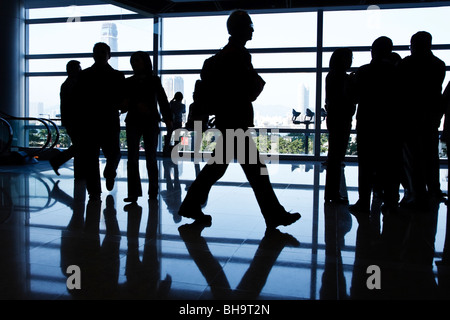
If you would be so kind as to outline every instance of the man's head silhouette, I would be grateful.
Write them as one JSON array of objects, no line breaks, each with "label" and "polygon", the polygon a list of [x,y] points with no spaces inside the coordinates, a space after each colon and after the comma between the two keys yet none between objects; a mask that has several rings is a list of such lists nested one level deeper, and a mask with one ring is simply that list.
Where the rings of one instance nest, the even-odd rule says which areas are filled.
[{"label": "man's head silhouette", "polygon": [[393,47],[393,43],[391,39],[385,36],[381,36],[374,41],[371,47],[372,60],[376,60],[389,59],[391,55]]},{"label": "man's head silhouette", "polygon": [[248,41],[252,39],[252,34],[254,30],[252,21],[250,17],[246,11],[242,10],[234,10],[230,15],[227,21],[227,29],[229,34],[234,38],[244,42]]},{"label": "man's head silhouette", "polygon": [[79,61],[75,60],[70,60],[66,65],[66,70],[69,77],[76,77],[79,73],[81,70],[81,66]]},{"label": "man's head silhouette", "polygon": [[425,31],[419,31],[411,37],[411,54],[414,55],[425,55],[431,52],[432,44],[432,38],[431,34]]},{"label": "man's head silhouette", "polygon": [[95,62],[99,64],[106,64],[110,58],[111,56],[111,52],[110,48],[107,44],[102,42],[99,42],[94,45],[93,52],[93,57]]}]

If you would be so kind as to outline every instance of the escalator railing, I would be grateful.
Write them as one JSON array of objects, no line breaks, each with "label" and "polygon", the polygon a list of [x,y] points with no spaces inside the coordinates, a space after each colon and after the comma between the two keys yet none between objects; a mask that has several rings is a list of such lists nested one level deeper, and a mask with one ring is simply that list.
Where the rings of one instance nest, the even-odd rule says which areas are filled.
[{"label": "escalator railing", "polygon": [[1,117],[0,118],[0,155],[2,155],[10,151],[13,138],[13,131],[11,126],[9,122],[5,119]]},{"label": "escalator railing", "polygon": [[12,116],[0,111],[0,117],[4,120],[4,124],[8,123],[11,130],[11,142],[8,146],[8,148],[2,149],[1,155],[5,157],[9,154],[21,154],[25,156],[29,159],[42,158],[47,153],[53,150],[59,141],[60,134],[58,126],[52,120],[34,117],[20,117]]},{"label": "escalator railing", "polygon": [[49,125],[51,136],[51,141],[46,150],[42,151],[45,152],[49,151],[54,150],[54,149],[57,145],[59,143],[60,135],[60,131],[58,126],[53,120],[45,118],[39,118],[42,120],[48,123]]}]

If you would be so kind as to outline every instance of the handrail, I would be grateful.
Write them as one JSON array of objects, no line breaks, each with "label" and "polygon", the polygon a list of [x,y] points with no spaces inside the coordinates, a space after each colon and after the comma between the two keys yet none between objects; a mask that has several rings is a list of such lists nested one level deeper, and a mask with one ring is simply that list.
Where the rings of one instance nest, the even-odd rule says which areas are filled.
[{"label": "handrail", "polygon": [[13,136],[13,132],[11,124],[6,120],[4,118],[0,117],[0,122],[2,125],[2,126],[7,128],[8,132],[8,142],[7,140],[6,144],[1,144],[0,154],[2,154],[10,149],[12,142]]},{"label": "handrail", "polygon": [[52,140],[52,136],[50,127],[48,123],[44,120],[40,118],[28,117],[20,117],[12,116],[2,111],[0,111],[0,116],[1,116],[9,120],[35,121],[41,122],[47,130],[48,134],[47,135],[47,139],[45,143],[41,148],[36,148],[38,149],[28,147],[14,146],[16,147],[23,150],[24,151],[30,156],[36,156],[41,153],[48,150],[47,146],[48,147]]},{"label": "handrail", "polygon": [[49,147],[48,149],[52,149],[56,146],[59,141],[60,135],[59,127],[58,126],[53,120],[44,118],[39,118],[42,120],[49,122],[51,125],[55,130],[56,134],[54,139],[52,139],[53,143]]}]

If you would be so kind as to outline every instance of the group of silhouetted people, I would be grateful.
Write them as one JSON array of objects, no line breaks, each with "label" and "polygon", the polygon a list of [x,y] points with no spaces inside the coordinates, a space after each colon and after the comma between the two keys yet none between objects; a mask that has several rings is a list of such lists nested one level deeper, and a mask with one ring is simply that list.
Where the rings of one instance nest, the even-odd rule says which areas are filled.
[{"label": "group of silhouetted people", "polygon": [[[178,92],[170,103],[162,86],[160,78],[153,74],[151,59],[147,53],[140,51],[133,53],[130,60],[134,75],[127,78],[120,72],[111,67],[108,62],[111,56],[110,47],[106,44],[102,42],[95,44],[93,51],[94,65],[82,71],[78,61],[70,61],[67,65],[68,78],[61,88],[61,113],[62,121],[72,141],[72,147],[49,161],[58,175],[58,168],[74,155],[74,178],[84,179],[90,199],[101,199],[101,179],[99,161],[100,152],[103,152],[106,162],[103,172],[107,188],[110,192],[114,187],[116,173],[121,156],[120,143],[120,113],[126,113],[126,133],[128,148],[127,174],[128,196],[124,201],[135,203],[142,194],[142,189],[139,168],[140,139],[143,137],[149,183],[149,199],[155,199],[158,194],[158,169],[156,160],[160,120],[164,121],[168,132],[165,142],[164,154],[170,153],[170,134],[182,126],[182,114],[186,112],[182,94]],[[231,13],[227,21],[227,28],[230,35],[229,42],[220,52],[220,60],[215,68],[214,77],[221,80],[216,84],[221,97],[216,102],[216,128],[223,133],[217,145],[222,147],[226,145],[225,131],[229,129],[245,131],[253,125],[253,108],[252,103],[262,91],[265,83],[252,66],[250,53],[245,47],[246,42],[252,39],[253,29],[252,20],[246,11],[238,10]],[[246,156],[244,162],[237,154],[237,148],[223,152],[224,161],[208,162],[190,187],[186,196],[180,207],[179,215],[190,218],[203,224],[210,224],[212,218],[202,212],[202,206],[206,201],[212,185],[223,176],[231,159],[239,160],[254,192],[268,228],[272,229],[278,226],[292,224],[300,218],[300,213],[288,213],[279,202],[268,177],[266,165],[260,158],[255,143],[251,137],[245,136],[245,151]],[[253,155],[257,155],[257,162],[253,163],[248,159]]]},{"label": "group of silhouetted people", "polygon": [[100,199],[101,191],[101,180],[99,158],[101,151],[106,159],[103,175],[106,181],[106,187],[110,192],[114,187],[117,170],[121,158],[120,135],[120,114],[126,112],[126,130],[128,149],[128,162],[127,166],[128,182],[128,196],[124,201],[135,202],[142,194],[142,190],[139,169],[139,159],[141,139],[143,137],[149,182],[149,199],[156,199],[158,192],[158,171],[156,153],[158,143],[160,112],[167,127],[171,128],[173,119],[169,103],[159,77],[153,75],[151,59],[147,53],[139,51],[132,54],[130,61],[134,74],[127,78],[120,72],[111,67],[108,62],[111,56],[110,48],[106,43],[100,42],[95,44],[93,51],[94,65],[82,71],[78,61],[72,60],[67,65],[68,77],[61,87],[61,119],[72,142],[71,147],[49,160],[57,175],[59,167],[69,159],[74,156],[74,178],[86,180],[86,188],[91,199]]},{"label": "group of silhouetted people", "polygon": [[[360,67],[354,72],[349,73],[352,62],[352,51],[347,48],[339,48],[333,54],[330,60],[330,71],[326,79],[326,105],[328,113],[327,122],[329,133],[329,146],[325,193],[325,201],[330,202],[344,202],[349,201],[340,193],[341,169],[348,145],[353,115],[356,113],[356,135],[358,162],[358,201],[350,207],[351,212],[369,214],[372,197],[380,197],[383,202],[383,212],[395,212],[401,203],[425,211],[431,199],[439,199],[443,197],[439,180],[439,126],[446,109],[442,90],[446,70],[445,63],[432,53],[432,37],[428,32],[420,31],[411,37],[411,54],[403,59],[393,51],[393,41],[384,35],[373,42],[371,49],[372,60],[367,64]],[[400,186],[405,190],[405,196],[400,200]]]},{"label": "group of silhouetted people", "polygon": [[[403,59],[393,51],[392,39],[384,36],[377,38],[371,46],[372,61],[349,74],[354,53],[348,48],[340,48],[334,51],[330,60],[330,70],[326,78],[326,105],[329,140],[325,194],[326,202],[344,202],[349,201],[340,193],[343,174],[342,168],[352,127],[352,119],[356,112],[358,167],[358,201],[349,208],[354,212],[370,212],[371,196],[380,196],[383,200],[385,210],[396,210],[400,201],[400,185],[406,192],[402,201],[421,207],[426,205],[430,197],[442,197],[439,180],[439,125],[445,110],[442,88],[446,65],[432,53],[432,36],[422,30],[411,37],[411,54]],[[63,163],[74,156],[75,178],[85,179],[90,198],[100,199],[101,191],[99,157],[102,151],[106,161],[103,173],[108,191],[113,189],[121,156],[120,141],[120,113],[127,113],[125,121],[128,150],[127,175],[128,197],[123,200],[133,203],[143,195],[139,169],[139,156],[143,137],[149,185],[149,199],[155,199],[158,194],[158,170],[156,157],[160,122],[164,120],[168,133],[165,140],[165,155],[170,154],[170,138],[172,131],[182,127],[182,114],[186,112],[181,91],[169,102],[159,77],[154,75],[150,56],[142,51],[133,52],[130,61],[134,74],[127,78],[108,64],[111,54],[109,46],[102,42],[95,44],[93,51],[94,65],[82,71],[78,61],[72,60],[67,65],[67,78],[61,87],[61,120],[72,142],[70,148],[49,161],[56,172]],[[220,99],[214,102],[216,128],[222,133],[217,145],[223,147],[229,142],[224,131],[240,129],[244,131],[253,126],[253,102],[263,90],[265,82],[253,68],[250,54],[245,47],[246,42],[252,39],[253,23],[246,11],[236,10],[228,17],[227,26],[230,36],[228,44],[219,52],[220,56],[214,70],[217,86],[220,90]],[[260,158],[254,141],[247,136],[244,152],[258,154],[257,164],[250,163],[248,156],[240,163],[254,192],[262,213],[269,227],[288,225],[299,219],[300,215],[287,213],[278,201],[270,182],[265,165]],[[210,221],[210,216],[204,214],[201,209],[213,184],[223,176],[231,159],[238,159],[236,147],[233,154],[222,153],[225,161],[208,162],[191,186],[180,208],[179,215],[193,219]]]},{"label": "group of silhouetted people", "polygon": [[[352,127],[352,119],[356,112],[358,167],[358,201],[349,208],[354,212],[370,213],[371,195],[382,197],[385,210],[396,210],[400,201],[400,185],[405,191],[404,201],[419,207],[425,206],[430,197],[442,197],[439,180],[439,125],[445,110],[442,88],[446,65],[432,53],[432,36],[422,30],[411,37],[411,54],[403,59],[393,51],[392,39],[384,36],[377,38],[371,46],[372,61],[349,74],[354,53],[348,48],[340,48],[334,51],[330,60],[330,70],[326,78],[326,105],[329,140],[325,194],[326,202],[344,202],[349,201],[340,192],[343,174],[342,168]],[[170,103],[162,86],[160,78],[154,75],[150,56],[141,50],[132,54],[130,61],[134,74],[127,78],[108,64],[111,54],[109,46],[102,42],[95,44],[93,51],[94,65],[82,71],[78,61],[70,61],[67,65],[68,78],[61,87],[61,120],[72,142],[71,147],[50,161],[57,175],[60,165],[75,155],[75,178],[85,179],[87,190],[91,198],[100,199],[101,191],[99,157],[102,151],[106,160],[103,173],[108,191],[113,189],[118,165],[121,158],[120,141],[120,113],[126,113],[128,196],[126,202],[136,202],[142,193],[139,165],[140,145],[143,137],[149,185],[149,199],[155,199],[158,194],[158,170],[156,158],[160,121],[164,121],[167,127],[166,148],[170,146],[171,133],[182,126],[181,114],[186,112],[182,94],[178,92]],[[223,147],[228,143],[225,131],[253,128],[253,102],[263,90],[265,82],[253,68],[250,54],[245,47],[246,42],[252,39],[253,23],[246,11],[236,10],[228,17],[227,26],[230,36],[228,44],[222,49],[214,73],[221,97],[214,102],[216,127],[222,134],[217,145]],[[289,214],[279,203],[270,182],[265,165],[261,160],[254,141],[247,136],[244,152],[258,154],[258,163],[253,164],[247,159],[240,163],[253,190],[267,225],[271,227],[291,224],[300,218],[299,213]],[[238,159],[236,149],[232,155],[222,151],[224,162],[208,162],[191,186],[180,208],[179,215],[210,223],[211,217],[202,213],[202,206],[206,201],[212,185],[223,176],[231,159]]]}]

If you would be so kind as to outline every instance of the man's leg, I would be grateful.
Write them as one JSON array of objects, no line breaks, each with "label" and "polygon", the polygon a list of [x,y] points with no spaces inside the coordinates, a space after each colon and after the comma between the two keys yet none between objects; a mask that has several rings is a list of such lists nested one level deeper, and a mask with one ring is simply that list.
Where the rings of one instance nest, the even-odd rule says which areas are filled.
[{"label": "man's leg", "polygon": [[129,125],[126,129],[127,139],[128,154],[127,167],[127,177],[128,197],[124,200],[127,202],[136,202],[138,197],[142,196],[142,191],[140,175],[139,170],[139,151],[140,139],[141,135],[140,132],[136,126]]},{"label": "man's leg", "polygon": [[159,133],[159,128],[150,128],[144,132],[144,145],[145,151],[147,172],[149,181],[149,187],[148,194],[150,199],[156,199],[158,194],[159,188],[159,174],[157,160],[157,149]]},{"label": "man's leg", "polygon": [[99,199],[101,194],[100,172],[99,165],[99,158],[100,148],[99,144],[95,141],[80,148],[80,154],[83,170],[85,174],[86,188],[88,192],[91,199]]},{"label": "man's leg", "polygon": [[223,136],[221,136],[212,155],[212,157],[200,172],[195,180],[191,185],[184,200],[180,206],[179,215],[182,216],[196,219],[204,217],[204,215],[201,209],[202,205],[207,201],[208,195],[212,187],[226,172],[228,165],[224,159],[222,150],[224,145],[223,140]]},{"label": "man's leg", "polygon": [[115,128],[109,128],[106,130],[104,132],[103,138],[101,142],[104,155],[106,159],[106,163],[103,175],[106,180],[106,187],[110,192],[114,187],[115,178],[117,174],[117,168],[119,164],[121,158],[120,145],[120,128],[113,127]]},{"label": "man's leg", "polygon": [[[240,163],[248,180],[253,190],[262,213],[268,228],[275,228],[280,225],[288,225],[293,223],[301,217],[299,213],[289,214],[280,203],[274,191],[267,173],[267,168],[260,158],[259,152],[253,139],[249,137],[246,140],[246,155],[245,163]],[[257,163],[255,164],[250,161],[251,158],[257,156]]]}]

